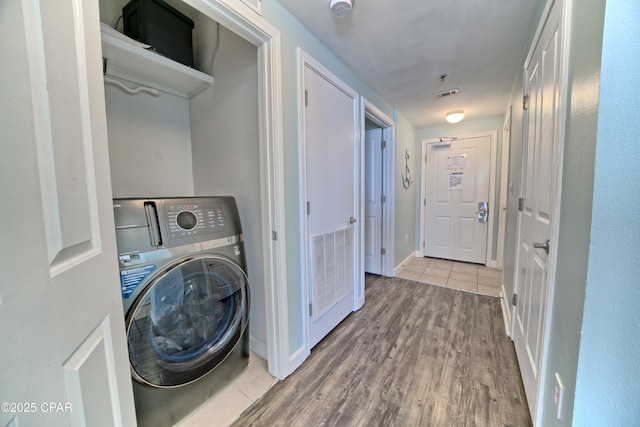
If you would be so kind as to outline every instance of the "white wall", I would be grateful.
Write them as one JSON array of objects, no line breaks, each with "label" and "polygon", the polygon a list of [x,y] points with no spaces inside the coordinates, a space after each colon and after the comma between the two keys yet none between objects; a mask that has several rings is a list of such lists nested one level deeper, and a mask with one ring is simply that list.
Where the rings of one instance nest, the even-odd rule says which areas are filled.
[{"label": "white wall", "polygon": [[[420,153],[415,144],[416,136],[415,128],[402,115],[396,115],[396,175],[389,178],[394,180],[396,195],[395,225],[396,229],[395,244],[395,267],[399,267],[403,261],[413,254],[418,246],[415,229],[416,219],[416,211],[415,206],[420,187],[419,166]],[[414,181],[410,188],[405,188],[402,183],[402,178],[405,171],[405,149],[409,151],[410,158],[408,162],[412,178]]]},{"label": "white wall", "polygon": [[[105,84],[105,100],[106,104],[112,188],[113,198],[188,196],[193,195],[193,175],[191,159],[191,136],[189,103],[187,99],[161,91],[158,98],[145,93],[130,95],[113,85]],[[122,13],[122,8],[129,0],[99,0],[100,20],[113,27]],[[137,85],[120,79],[116,79],[131,87]],[[123,25],[121,20],[118,26],[118,31],[123,31]]]},{"label": "white wall", "polygon": [[[220,34],[220,45],[213,65],[214,85],[191,99],[191,118],[193,149],[194,189],[196,195],[230,195],[236,198],[242,222],[251,294],[250,330],[252,351],[267,359],[266,321],[262,241],[262,210],[261,206],[258,119],[258,89],[257,48],[222,27]],[[194,60],[208,70],[215,39],[215,24],[205,18],[195,20],[208,44],[208,49],[203,49]],[[206,43],[202,40],[197,40],[201,45]]]},{"label": "white wall", "polygon": [[193,195],[193,175],[191,149],[191,136],[188,100],[180,97],[162,92],[157,98],[145,93],[131,95],[114,86],[105,84],[105,92],[113,198],[134,197],[154,197],[187,196]]},{"label": "white wall", "polygon": [[640,329],[639,324],[640,298],[638,254],[640,250],[640,222],[637,215],[640,209],[638,190],[640,186],[640,111],[636,106],[640,84],[640,3],[621,0],[607,0],[605,6],[599,106],[594,178],[593,204],[586,290],[579,353],[573,426],[623,426],[640,425],[640,407],[638,399],[640,395]]}]

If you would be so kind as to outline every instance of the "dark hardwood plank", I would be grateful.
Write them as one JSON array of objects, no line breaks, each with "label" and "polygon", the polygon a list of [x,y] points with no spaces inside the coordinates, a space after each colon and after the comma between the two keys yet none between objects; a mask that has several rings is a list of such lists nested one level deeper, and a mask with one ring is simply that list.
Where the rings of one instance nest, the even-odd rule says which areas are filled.
[{"label": "dark hardwood plank", "polygon": [[363,426],[530,426],[531,422],[512,343],[505,333],[499,299],[405,280],[366,275],[366,304],[361,310],[352,314],[313,349],[310,357],[295,373],[275,386],[242,415],[232,426],[238,427],[253,426]]}]

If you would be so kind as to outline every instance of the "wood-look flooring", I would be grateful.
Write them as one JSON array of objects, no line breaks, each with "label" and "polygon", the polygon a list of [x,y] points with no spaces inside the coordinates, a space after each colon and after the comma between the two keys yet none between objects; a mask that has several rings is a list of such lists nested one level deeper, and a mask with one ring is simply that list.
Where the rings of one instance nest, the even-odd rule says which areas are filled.
[{"label": "wood-look flooring", "polygon": [[285,380],[277,384],[234,423],[234,427],[257,426],[494,426],[531,426],[531,421],[512,342],[505,334],[499,299],[406,280],[367,275],[366,302],[363,308],[352,314],[313,349],[310,356],[300,368]]}]

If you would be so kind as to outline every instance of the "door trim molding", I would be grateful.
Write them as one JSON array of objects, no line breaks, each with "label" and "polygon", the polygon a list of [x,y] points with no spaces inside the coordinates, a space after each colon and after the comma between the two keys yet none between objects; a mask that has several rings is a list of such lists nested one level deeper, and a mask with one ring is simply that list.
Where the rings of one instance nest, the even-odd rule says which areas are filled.
[{"label": "door trim molding", "polygon": [[[360,166],[363,159],[358,112],[358,94],[328,69],[301,48],[297,46],[297,100],[298,122],[298,139],[300,143],[300,149],[298,155],[298,162],[300,174],[299,191],[300,241],[302,263],[300,280],[302,291],[301,311],[303,340],[301,348],[294,349],[295,361],[301,364],[311,353],[309,328],[310,328],[308,308],[311,300],[309,293],[310,273],[308,243],[308,226],[306,201],[308,200],[307,187],[305,124],[305,88],[304,69],[308,66],[353,100],[354,127],[353,131],[354,139],[353,143],[356,148],[354,161],[355,175],[355,188],[359,189],[362,184],[360,180],[361,173]],[[364,277],[362,243],[361,223],[358,227],[354,227],[354,242],[359,242],[355,245],[355,275],[357,286],[354,287],[354,311],[358,309],[359,295],[359,287],[364,288],[364,281],[360,284],[359,279]],[[355,192],[354,211],[359,215],[363,208],[358,192]],[[364,303],[364,292],[362,292],[362,303]]]},{"label": "door trim molding", "polygon": [[[490,149],[490,162],[489,199],[491,202],[489,212],[490,212],[487,223],[487,239],[485,253],[485,260],[484,264],[489,267],[496,268],[496,261],[492,259],[493,247],[493,238],[495,222],[496,178],[497,169],[496,165],[497,145],[497,130],[488,131],[461,135],[456,136],[460,139],[474,138],[487,136],[491,138]],[[440,138],[422,139],[421,148],[422,157],[421,160],[421,189],[420,210],[420,237],[421,246],[418,251],[425,257],[426,230],[424,225],[426,214],[426,208],[425,204],[427,187],[426,182],[427,178],[426,161],[427,145],[440,142]],[[492,204],[495,207],[491,208]]]},{"label": "door trim molding", "polygon": [[[383,132],[383,140],[387,143],[383,166],[385,172],[383,176],[383,193],[386,197],[386,201],[383,206],[383,243],[385,250],[382,261],[382,275],[395,278],[395,197],[396,199],[394,180],[390,178],[395,176],[396,145],[395,136],[395,123],[393,119],[379,109],[362,95],[360,103],[361,136],[360,141],[360,152],[364,154],[365,140],[365,118],[367,118],[382,128]],[[360,172],[361,187],[360,202],[361,206],[360,217],[364,219],[364,194],[363,187],[365,180],[364,156],[360,156]],[[364,224],[361,220],[360,228],[362,237],[364,235]],[[364,239],[361,239],[361,253],[364,253]],[[364,275],[364,255],[363,257],[361,270]],[[364,293],[364,278],[362,288]],[[364,295],[361,302],[364,303]]]},{"label": "door trim molding", "polygon": [[508,176],[511,133],[511,128],[512,106],[509,106],[506,113],[502,131],[501,155],[500,162],[501,166],[500,181],[500,190],[498,211],[498,229],[496,259],[496,268],[502,270],[504,265],[504,254],[506,226],[506,215],[509,181]]}]

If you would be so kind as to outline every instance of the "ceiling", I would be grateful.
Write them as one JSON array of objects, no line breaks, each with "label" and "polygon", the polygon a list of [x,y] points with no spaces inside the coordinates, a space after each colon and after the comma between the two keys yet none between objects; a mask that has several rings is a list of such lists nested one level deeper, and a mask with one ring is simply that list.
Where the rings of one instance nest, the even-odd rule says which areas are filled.
[{"label": "ceiling", "polygon": [[[538,1],[532,0],[353,0],[353,10],[347,18],[337,19],[332,17],[329,6],[330,0],[277,0],[380,95],[392,105],[417,128],[430,127],[444,124],[445,112],[462,108],[466,115],[465,120],[475,120],[504,114],[516,73],[520,70],[519,65]],[[432,94],[455,88],[460,90],[459,94],[436,100]],[[441,75],[448,76],[444,81],[439,80]]]}]

